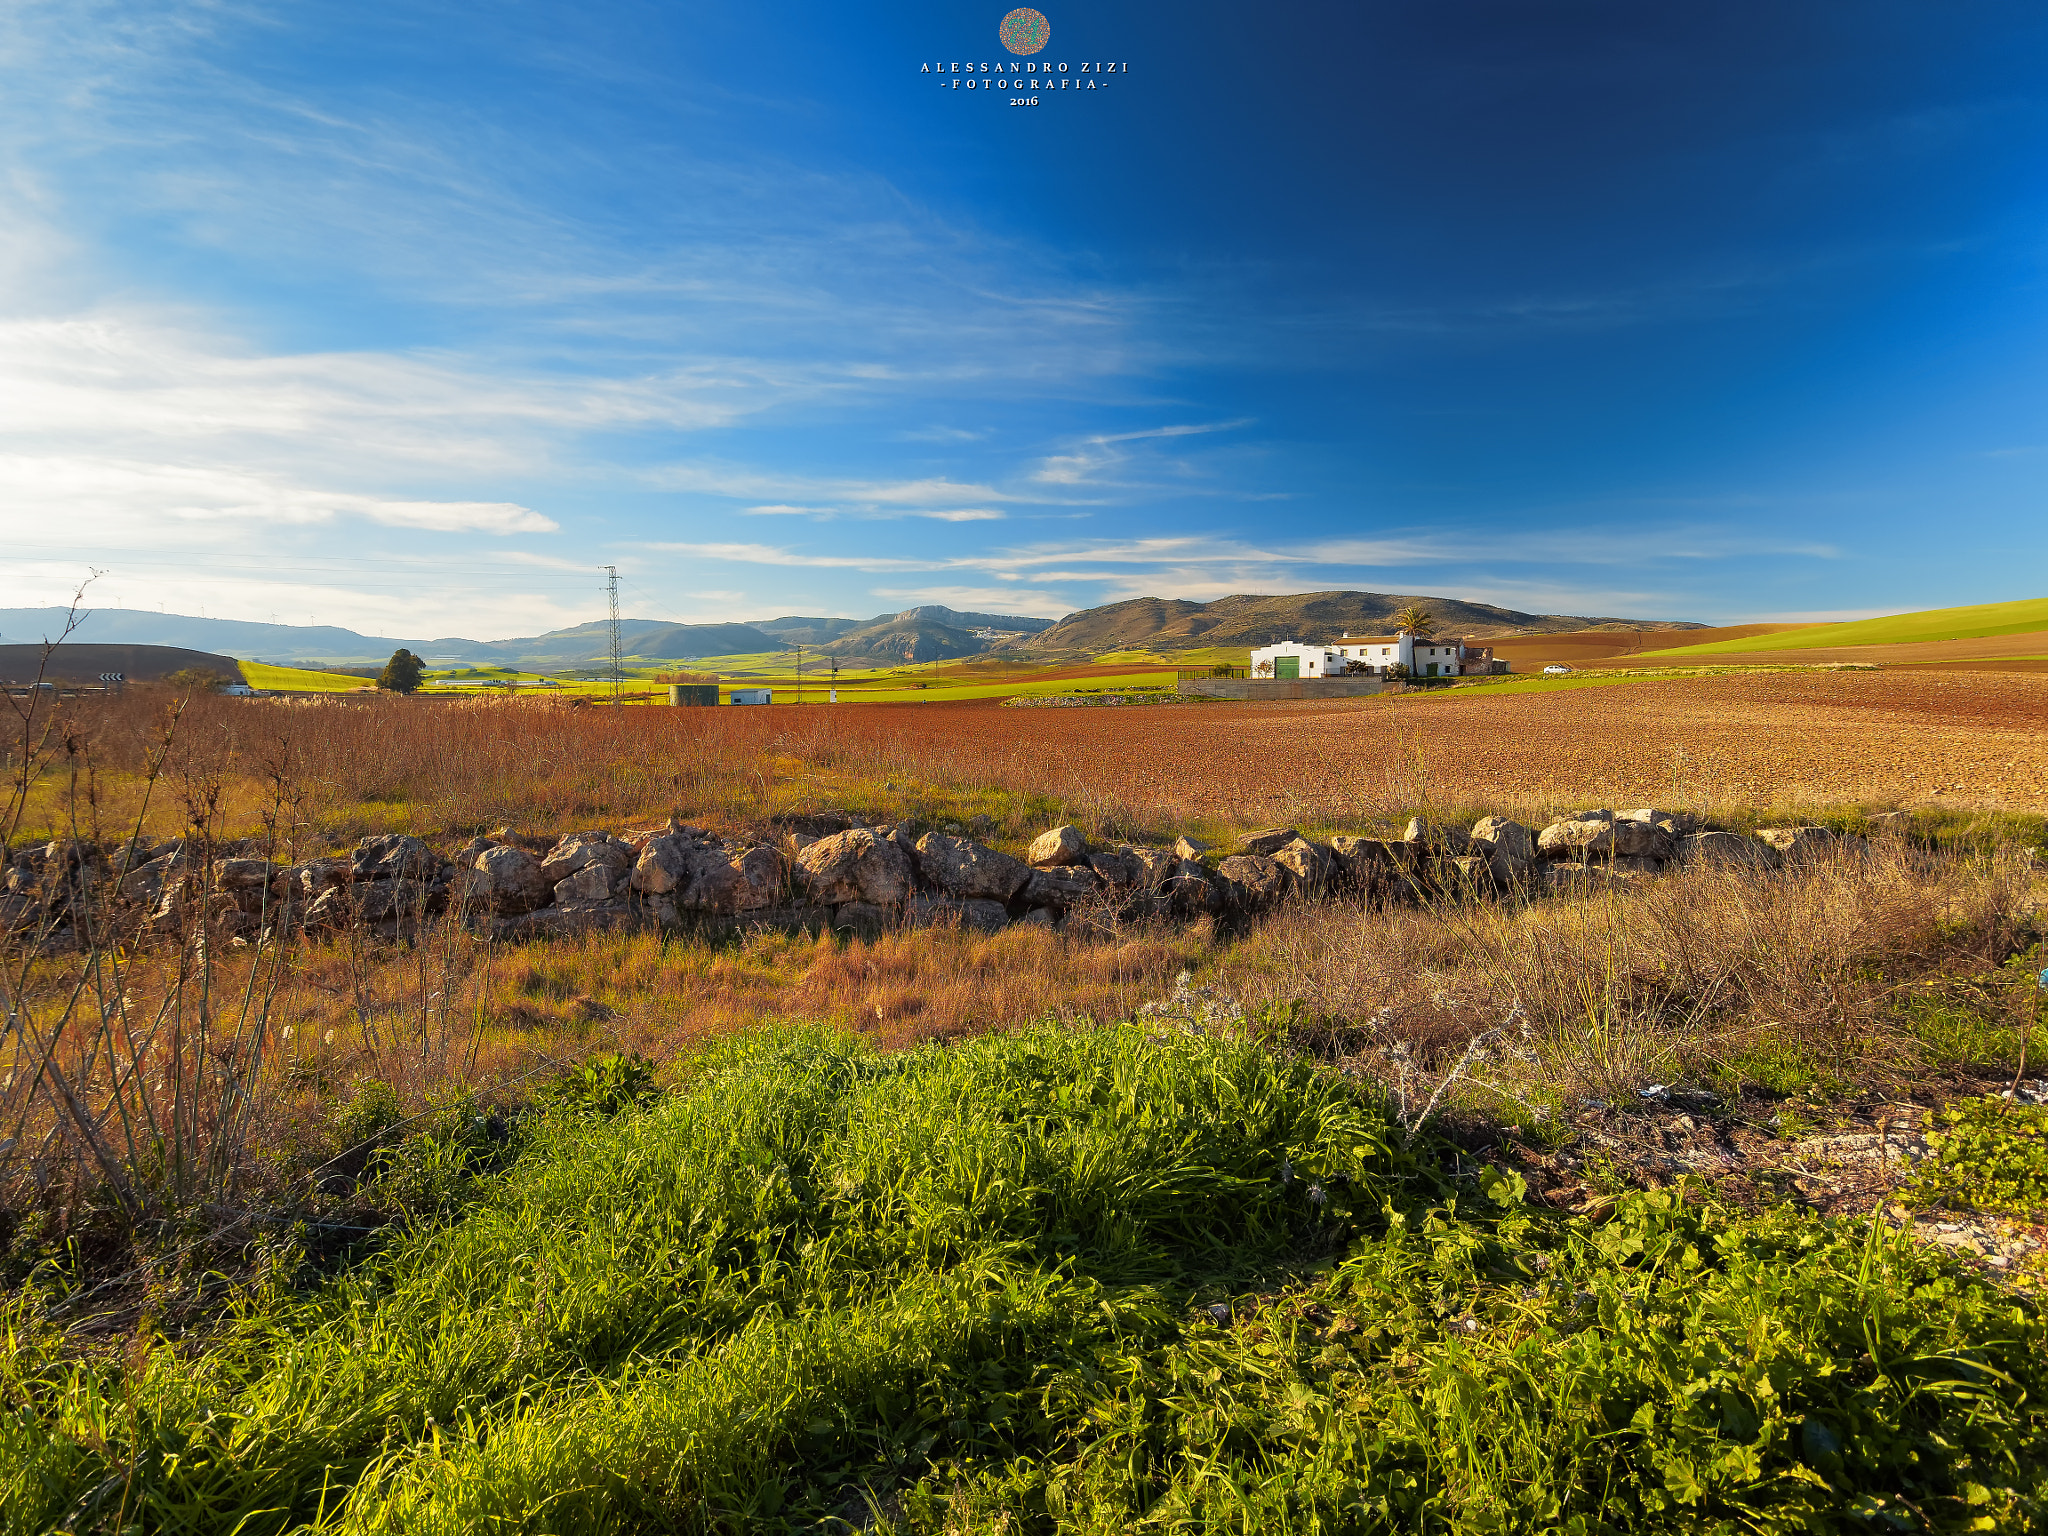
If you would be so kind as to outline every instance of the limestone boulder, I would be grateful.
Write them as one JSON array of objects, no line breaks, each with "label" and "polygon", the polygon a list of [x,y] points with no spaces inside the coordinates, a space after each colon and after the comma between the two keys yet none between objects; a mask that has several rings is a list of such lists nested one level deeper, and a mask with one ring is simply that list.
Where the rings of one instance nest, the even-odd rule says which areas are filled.
[{"label": "limestone boulder", "polygon": [[439,871],[440,860],[421,840],[407,835],[391,834],[361,839],[351,856],[352,871],[358,880],[428,879]]},{"label": "limestone boulder", "polygon": [[1289,874],[1294,891],[1305,896],[1318,897],[1325,893],[1331,884],[1337,867],[1333,853],[1329,848],[1302,837],[1298,837],[1271,853],[1270,857]]},{"label": "limestone boulder", "polygon": [[1122,889],[1132,889],[1138,884],[1138,870],[1122,848],[1096,851],[1087,860],[1088,866],[1110,886]]},{"label": "limestone boulder", "polygon": [[1400,841],[1340,835],[1333,838],[1330,845],[1333,857],[1347,882],[1363,888],[1410,875],[1417,869],[1421,853],[1419,845]]},{"label": "limestone boulder", "polygon": [[496,845],[488,848],[473,858],[468,896],[481,910],[502,916],[529,912],[551,901],[554,888],[543,876],[541,863],[529,850],[513,845]]},{"label": "limestone boulder", "polygon": [[1582,862],[1589,856],[1605,857],[1611,854],[1614,842],[1614,817],[1610,809],[1584,811],[1553,823],[1543,829],[1537,839],[1538,852],[1544,857],[1563,862]]},{"label": "limestone boulder", "polygon": [[1168,851],[1149,847],[1125,845],[1118,848],[1115,852],[1132,874],[1132,884],[1139,889],[1157,891],[1178,874],[1182,860]]},{"label": "limestone boulder", "polygon": [[1183,859],[1176,862],[1173,873],[1159,887],[1159,895],[1172,912],[1189,918],[1222,912],[1225,902],[1224,892],[1206,866],[1197,859]]},{"label": "limestone boulder", "polygon": [[1034,840],[1027,851],[1027,861],[1031,866],[1043,868],[1076,866],[1086,863],[1088,856],[1088,843],[1084,834],[1076,827],[1063,825],[1044,832]]},{"label": "limestone boulder", "polygon": [[1216,868],[1216,879],[1226,905],[1241,911],[1257,910],[1277,903],[1287,893],[1288,871],[1271,857],[1258,854],[1236,854],[1221,860]]},{"label": "limestone boulder", "polygon": [[554,885],[552,889],[555,904],[564,906],[608,902],[625,887],[629,874],[603,863],[592,862]]},{"label": "limestone boulder", "polygon": [[1269,857],[1278,850],[1301,837],[1297,829],[1289,827],[1263,830],[1248,835],[1240,840],[1239,850],[1242,854]]},{"label": "limestone boulder", "polygon": [[1646,807],[1616,813],[1616,822],[1631,822],[1658,828],[1674,841],[1702,830],[1701,819],[1693,813]]},{"label": "limestone boulder", "polygon": [[930,831],[916,844],[916,864],[926,880],[957,900],[990,900],[1000,903],[1010,901],[1032,876],[1032,869],[1012,857],[974,841]]},{"label": "limestone boulder", "polygon": [[1401,841],[1422,850],[1457,856],[1468,853],[1471,837],[1465,829],[1428,821],[1421,817],[1414,817],[1406,824]]},{"label": "limestone boulder", "polygon": [[1470,830],[1468,841],[1472,854],[1492,860],[1498,856],[1520,861],[1534,860],[1537,852],[1536,835],[1533,829],[1510,818],[1491,816],[1478,820]]},{"label": "limestone boulder", "polygon": [[542,876],[551,884],[557,884],[594,864],[600,865],[622,877],[635,866],[637,852],[622,840],[602,831],[586,831],[567,835],[556,843],[542,861]]},{"label": "limestone boulder", "polygon": [[1028,907],[1046,907],[1064,911],[1076,905],[1098,897],[1111,887],[1090,866],[1076,866],[1035,869],[1016,898]]},{"label": "limestone boulder", "polygon": [[911,855],[899,844],[876,836],[872,831],[856,828],[817,840],[797,855],[797,878],[812,900],[837,907],[847,903],[861,903],[881,908],[899,908],[912,893],[916,877]]},{"label": "limestone boulder", "polygon": [[1677,837],[1667,827],[1676,823],[1628,820],[1618,817],[1612,825],[1611,852],[1615,858],[1646,859],[1656,861],[1673,857],[1677,848]]},{"label": "limestone boulder", "polygon": [[1172,850],[1176,857],[1183,860],[1200,861],[1209,850],[1209,846],[1205,841],[1184,835],[1178,837]]},{"label": "limestone boulder", "polygon": [[1776,850],[1767,843],[1758,839],[1724,831],[1708,831],[1685,837],[1680,845],[1681,856],[1687,861],[1712,866],[1759,869],[1775,869],[1783,862]]}]

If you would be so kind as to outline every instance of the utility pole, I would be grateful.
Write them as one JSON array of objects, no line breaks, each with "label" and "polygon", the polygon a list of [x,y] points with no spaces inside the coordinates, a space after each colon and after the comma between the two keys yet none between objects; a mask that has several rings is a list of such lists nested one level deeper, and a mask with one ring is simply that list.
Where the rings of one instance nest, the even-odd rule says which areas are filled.
[{"label": "utility pole", "polygon": [[839,663],[836,655],[831,658],[830,689],[828,696],[828,702],[836,704],[837,698],[837,672],[839,668]]},{"label": "utility pole", "polygon": [[607,565],[604,569],[608,576],[609,654],[612,688],[612,703],[614,707],[620,705],[620,689],[622,674],[622,652],[618,595],[618,576],[615,565]]},{"label": "utility pole", "polygon": [[797,703],[801,706],[803,699],[803,645],[798,643],[796,650]]}]

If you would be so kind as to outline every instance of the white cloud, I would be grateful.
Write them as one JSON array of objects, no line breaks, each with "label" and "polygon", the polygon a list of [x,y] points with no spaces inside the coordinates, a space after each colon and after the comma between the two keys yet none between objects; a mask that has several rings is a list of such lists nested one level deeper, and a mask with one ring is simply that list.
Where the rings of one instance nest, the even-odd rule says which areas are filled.
[{"label": "white cloud", "polygon": [[559,525],[536,511],[514,503],[401,499],[309,487],[270,474],[216,465],[138,462],[0,454],[0,498],[25,531],[39,523],[52,534],[112,549],[178,545],[193,539],[242,543],[276,525],[304,527],[354,517],[390,526],[449,532],[501,535],[554,532]]},{"label": "white cloud", "polygon": [[923,511],[910,514],[917,517],[956,523],[1004,520],[1006,516],[1004,512],[986,509],[960,509],[943,511]]}]

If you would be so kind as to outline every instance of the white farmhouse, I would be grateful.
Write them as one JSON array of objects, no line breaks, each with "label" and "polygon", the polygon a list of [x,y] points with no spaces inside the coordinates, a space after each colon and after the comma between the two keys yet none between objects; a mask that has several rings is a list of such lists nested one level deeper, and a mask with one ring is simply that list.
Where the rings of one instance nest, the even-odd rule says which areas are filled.
[{"label": "white farmhouse", "polygon": [[1347,634],[1330,646],[1308,646],[1288,641],[1251,652],[1253,678],[1289,679],[1344,676],[1355,666],[1368,675],[1385,675],[1389,667],[1400,666],[1412,677],[1457,676],[1466,668],[1467,648],[1462,640],[1433,637],[1418,637],[1404,630],[1389,636],[1354,637]]}]

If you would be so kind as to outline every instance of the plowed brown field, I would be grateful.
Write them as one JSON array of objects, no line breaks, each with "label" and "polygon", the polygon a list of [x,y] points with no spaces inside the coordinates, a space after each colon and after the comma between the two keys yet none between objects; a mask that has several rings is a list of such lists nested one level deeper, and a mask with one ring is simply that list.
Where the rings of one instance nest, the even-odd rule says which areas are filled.
[{"label": "plowed brown field", "polygon": [[1894,671],[1879,673],[1797,673],[1662,680],[1517,695],[1420,695],[1364,700],[1175,707],[1020,710],[941,705],[865,707],[845,725],[886,734],[913,757],[922,749],[986,763],[995,778],[1038,776],[1131,805],[1240,822],[1340,807],[1356,812],[1418,803],[1516,806],[1674,801],[1789,805],[1875,802],[2048,812],[2048,676]]}]

